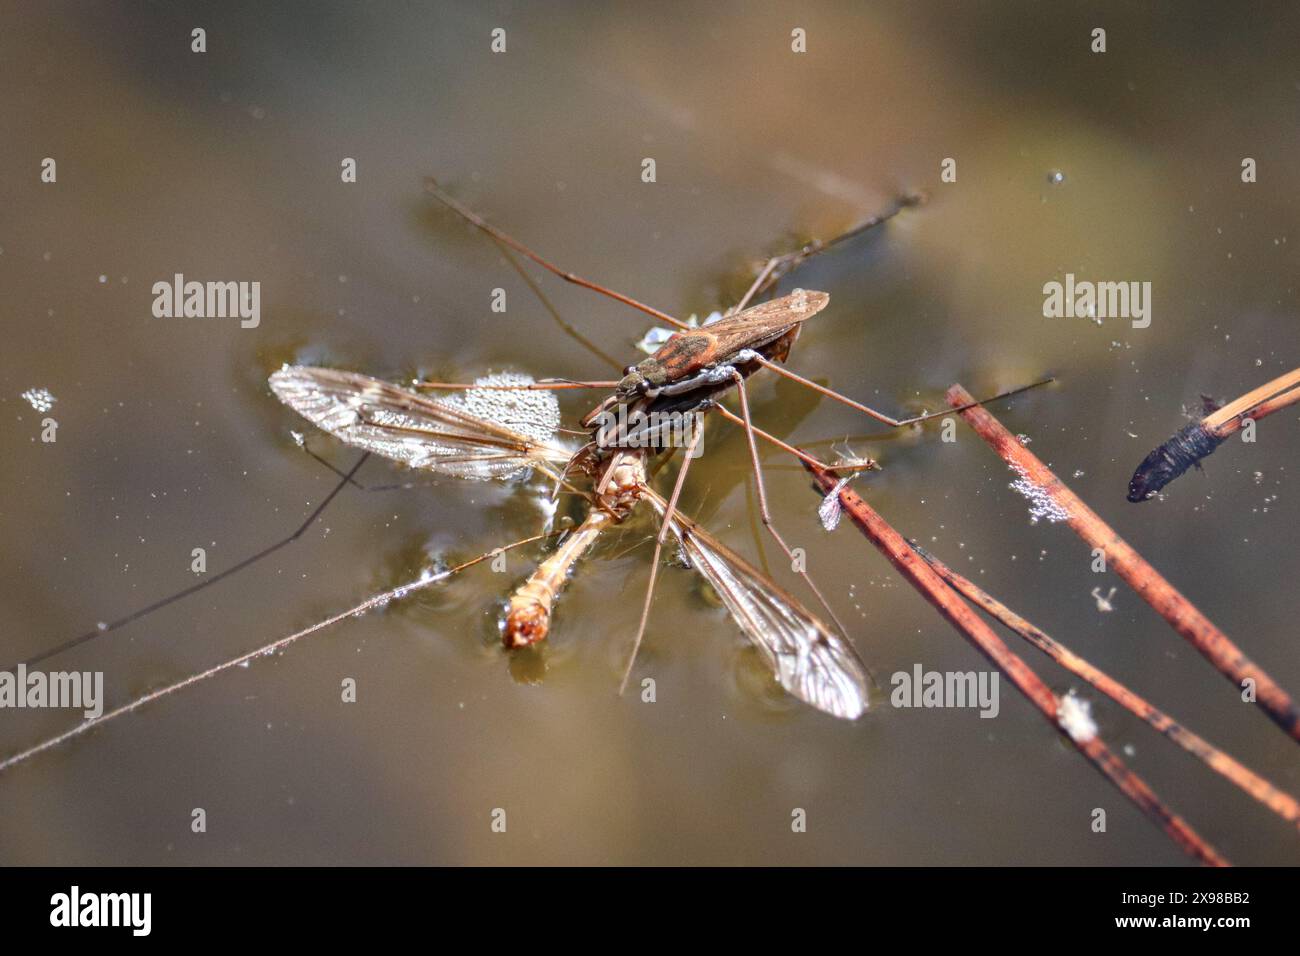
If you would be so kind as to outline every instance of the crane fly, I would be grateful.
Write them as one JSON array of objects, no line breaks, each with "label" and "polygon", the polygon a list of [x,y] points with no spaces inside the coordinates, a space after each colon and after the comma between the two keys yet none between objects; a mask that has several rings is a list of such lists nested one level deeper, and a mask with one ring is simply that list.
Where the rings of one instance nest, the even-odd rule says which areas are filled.
[{"label": "crane fly", "polygon": [[[512,595],[502,627],[506,646],[521,648],[547,636],[553,604],[577,561],[593,546],[602,531],[625,520],[642,501],[648,501],[679,542],[688,562],[711,584],[746,637],[756,646],[780,685],[792,695],[834,716],[853,720],[866,710],[868,698],[865,673],[856,651],[776,583],[724,546],[696,522],[668,508],[669,501],[650,488],[645,472],[651,449],[636,448],[587,457],[580,469],[600,491],[591,495],[587,516]],[[447,399],[434,399],[358,373],[300,366],[284,368],[271,375],[269,385],[279,399],[322,430],[354,447],[416,467],[466,478],[517,478],[532,469],[558,480],[557,465],[572,471],[572,454],[545,433],[558,423],[558,404],[549,392],[510,388],[511,381],[496,380]]]},{"label": "crane fly", "polygon": [[[648,314],[676,330],[651,357],[624,368],[619,380],[594,382],[555,378],[536,381],[519,373],[491,376],[469,383],[414,382],[410,389],[355,372],[287,365],[269,377],[274,395],[321,430],[365,453],[347,473],[307,450],[342,478],[294,533],[209,578],[28,659],[30,666],[126,625],[248,567],[302,535],[373,453],[418,470],[470,479],[506,481],[541,476],[585,499],[588,511],[577,528],[545,531],[498,547],[440,572],[428,572],[301,630],[145,694],[0,761],[0,771],[162,697],[273,652],[319,630],[422,589],[505,552],[562,535],[556,547],[510,597],[501,626],[503,641],[510,649],[536,643],[549,635],[553,606],[573,568],[604,531],[625,521],[643,501],[660,520],[640,622],[623,680],[625,687],[646,629],[663,542],[671,533],[683,557],[711,586],[785,691],[823,712],[852,721],[867,709],[869,674],[840,621],[771,520],[757,448],[759,439],[823,470],[855,472],[876,467],[868,458],[825,463],[759,428],[751,420],[745,380],[763,367],[893,428],[919,424],[962,408],[895,419],[783,367],[804,323],[828,305],[827,293],[801,290],[749,306],[804,261],[882,224],[922,199],[904,196],[891,211],[868,219],[828,241],[814,240],[791,252],[769,258],[728,316],[698,328],[637,300],[561,268],[468,209],[428,179],[427,192],[506,250],[519,253],[558,277]],[[621,425],[603,435],[598,423],[615,413],[628,412],[702,416],[710,410],[744,427],[762,523],[835,624],[831,626],[675,507],[701,432],[696,430],[667,499],[650,486],[648,471],[676,451],[659,432],[633,433]],[[604,388],[608,396],[580,420],[591,439],[575,450],[559,440],[558,390]],[[739,416],[718,401],[733,388],[740,402]],[[1049,382],[1050,378],[963,407],[1008,397]],[[527,282],[562,324],[538,288]],[[424,391],[454,392],[432,399]]]}]

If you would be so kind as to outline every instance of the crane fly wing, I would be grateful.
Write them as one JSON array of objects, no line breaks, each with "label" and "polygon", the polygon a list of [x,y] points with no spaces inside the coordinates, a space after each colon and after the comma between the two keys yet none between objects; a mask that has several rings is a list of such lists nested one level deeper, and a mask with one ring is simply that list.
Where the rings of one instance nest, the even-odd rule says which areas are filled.
[{"label": "crane fly wing", "polygon": [[[352,372],[312,367],[287,365],[270,376],[269,383],[274,395],[317,427],[348,444],[414,467],[467,478],[503,478],[523,476],[537,461],[567,461],[570,453],[552,442],[561,417],[554,394],[542,390],[472,389],[447,398],[431,399],[382,380]],[[477,384],[509,385],[532,382],[526,375],[498,375],[478,380]]]},{"label": "crane fly wing", "polygon": [[[866,711],[869,699],[865,668],[852,645],[824,625],[789,594],[690,519],[676,512],[670,525],[691,565],[712,585],[743,632],[760,651],[782,687],[797,698],[833,716],[853,720]],[[652,491],[647,496],[662,517],[666,509],[665,501]]]}]

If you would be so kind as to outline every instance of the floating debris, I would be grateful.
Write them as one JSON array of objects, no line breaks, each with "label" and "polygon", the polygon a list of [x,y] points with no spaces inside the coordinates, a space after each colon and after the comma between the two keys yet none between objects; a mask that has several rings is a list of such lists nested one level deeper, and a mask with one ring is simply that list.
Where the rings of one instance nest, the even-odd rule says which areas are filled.
[{"label": "floating debris", "polygon": [[48,412],[56,402],[56,397],[46,388],[31,388],[22,393],[20,397],[30,404],[33,409],[39,413]]},{"label": "floating debris", "polygon": [[1100,593],[1100,587],[1094,587],[1091,592],[1091,596],[1096,600],[1098,610],[1102,612],[1112,612],[1114,608],[1112,601],[1117,589],[1115,587],[1111,587],[1108,594],[1104,596]]},{"label": "floating debris", "polygon": [[1059,725],[1076,743],[1086,743],[1098,736],[1099,730],[1092,716],[1090,702],[1077,696],[1072,688],[1067,694],[1060,698],[1056,717]]}]

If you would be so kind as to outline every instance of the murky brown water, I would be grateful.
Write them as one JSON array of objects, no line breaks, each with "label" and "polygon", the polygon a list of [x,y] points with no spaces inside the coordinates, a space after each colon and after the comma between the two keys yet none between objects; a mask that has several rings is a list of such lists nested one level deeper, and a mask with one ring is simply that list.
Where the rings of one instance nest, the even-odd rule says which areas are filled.
[{"label": "murky brown water", "polygon": [[[539,375],[608,376],[610,367],[562,332],[495,249],[421,196],[426,173],[558,262],[680,315],[724,305],[727,277],[793,233],[830,235],[909,189],[927,189],[931,203],[799,272],[797,284],[831,292],[832,306],[803,332],[791,366],[888,411],[933,406],[954,380],[979,393],[1057,372],[1062,381],[998,415],[1286,687],[1300,691],[1295,634],[1297,415],[1275,415],[1252,447],[1233,443],[1155,504],[1123,501],[1130,470],[1201,392],[1228,398],[1298,364],[1296,126],[1300,104],[1295,11],[1207,14],[1185,4],[1084,15],[1033,5],[789,9],[750,4],[560,11],[501,6],[283,8],[7,9],[2,36],[5,193],[0,231],[5,349],[0,354],[1,628],[5,662],[31,654],[191,583],[191,549],[204,546],[213,572],[290,532],[334,482],[288,438],[301,423],[269,395],[264,378],[284,361],[328,362],[391,378],[523,368]],[[649,551],[644,522],[611,539],[572,581],[547,648],[512,660],[495,644],[498,605],[538,552],[516,555],[504,577],[480,567],[430,594],[352,621],[118,721],[0,777],[0,859],[15,863],[593,863],[1179,863],[1185,859],[1004,685],[999,716],[892,709],[883,696],[858,724],[837,723],[772,691],[735,629],[684,570],[666,569],[638,674],[656,678],[656,704],[614,694],[639,610]],[[1300,791],[1294,747],[1119,582],[1090,573],[1087,548],[1062,526],[1031,525],[1001,463],[968,431],[944,445],[936,428],[900,439],[851,441],[886,467],[857,485],[886,517],[1054,634],[1291,792]],[[429,554],[463,559],[536,528],[535,492],[423,478],[414,490],[343,494],[302,539],[256,567],[57,660],[60,667],[104,670],[110,705],[249,649],[414,575]],[[804,475],[773,453],[765,461],[778,522],[850,625],[873,671],[982,669],[983,661],[847,526],[825,535]],[[1154,787],[1234,861],[1296,863],[1295,831],[1111,705],[1097,705],[1102,730]],[[682,504],[745,555],[760,553],[742,436],[715,422]],[[1153,283],[1152,326],[1042,317],[1042,284],[1065,275]],[[151,318],[152,284],[174,275],[262,282],[262,323]],[[849,410],[756,379],[754,412],[764,427],[799,443],[873,432]],[[561,315],[623,363],[648,323],[616,304],[538,276]],[[2,712],[0,747],[9,752],[70,724],[69,713]],[[56,444],[18,394],[35,385],[55,394]],[[405,476],[371,461],[362,480],[383,485]],[[1102,613],[1090,591],[1115,585],[1114,612]],[[1090,54],[1088,31],[1107,27],[1109,53]],[[339,183],[341,158],[358,159],[359,183]],[[189,53],[191,27],[208,29],[208,53]],[[58,159],[58,184],[39,183],[42,157]],[[1240,183],[1241,157],[1258,160],[1259,183]],[[494,26],[507,28],[507,54],[488,52]],[[808,30],[808,54],[788,50],[794,26]],[[339,702],[343,678],[358,681],[358,703]],[[957,159],[957,182],[938,181],[942,158]],[[192,808],[207,810],[207,834],[190,832]],[[489,311],[493,288],[507,289],[507,313]],[[642,158],[657,160],[657,183],[640,182]],[[1091,832],[1094,807],[1108,809],[1108,832]],[[807,834],[790,832],[794,807],[807,810]],[[491,832],[492,809],[507,810],[507,833]],[[1058,689],[1071,679],[1031,656]],[[320,440],[341,467],[355,454]]]}]

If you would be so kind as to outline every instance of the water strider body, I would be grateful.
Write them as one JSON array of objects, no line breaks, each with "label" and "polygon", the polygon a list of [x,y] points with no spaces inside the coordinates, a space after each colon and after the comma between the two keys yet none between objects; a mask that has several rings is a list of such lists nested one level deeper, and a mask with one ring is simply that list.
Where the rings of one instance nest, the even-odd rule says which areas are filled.
[{"label": "water strider body", "polygon": [[605,413],[618,405],[626,405],[640,397],[651,399],[685,399],[654,406],[652,410],[684,412],[696,409],[702,402],[733,386],[732,368],[747,377],[763,365],[759,360],[784,361],[799,333],[800,324],[818,313],[830,302],[828,293],[796,289],[789,295],[759,304],[708,326],[674,333],[653,355],[627,368],[615,391],[582,419],[583,427],[590,427]]}]

